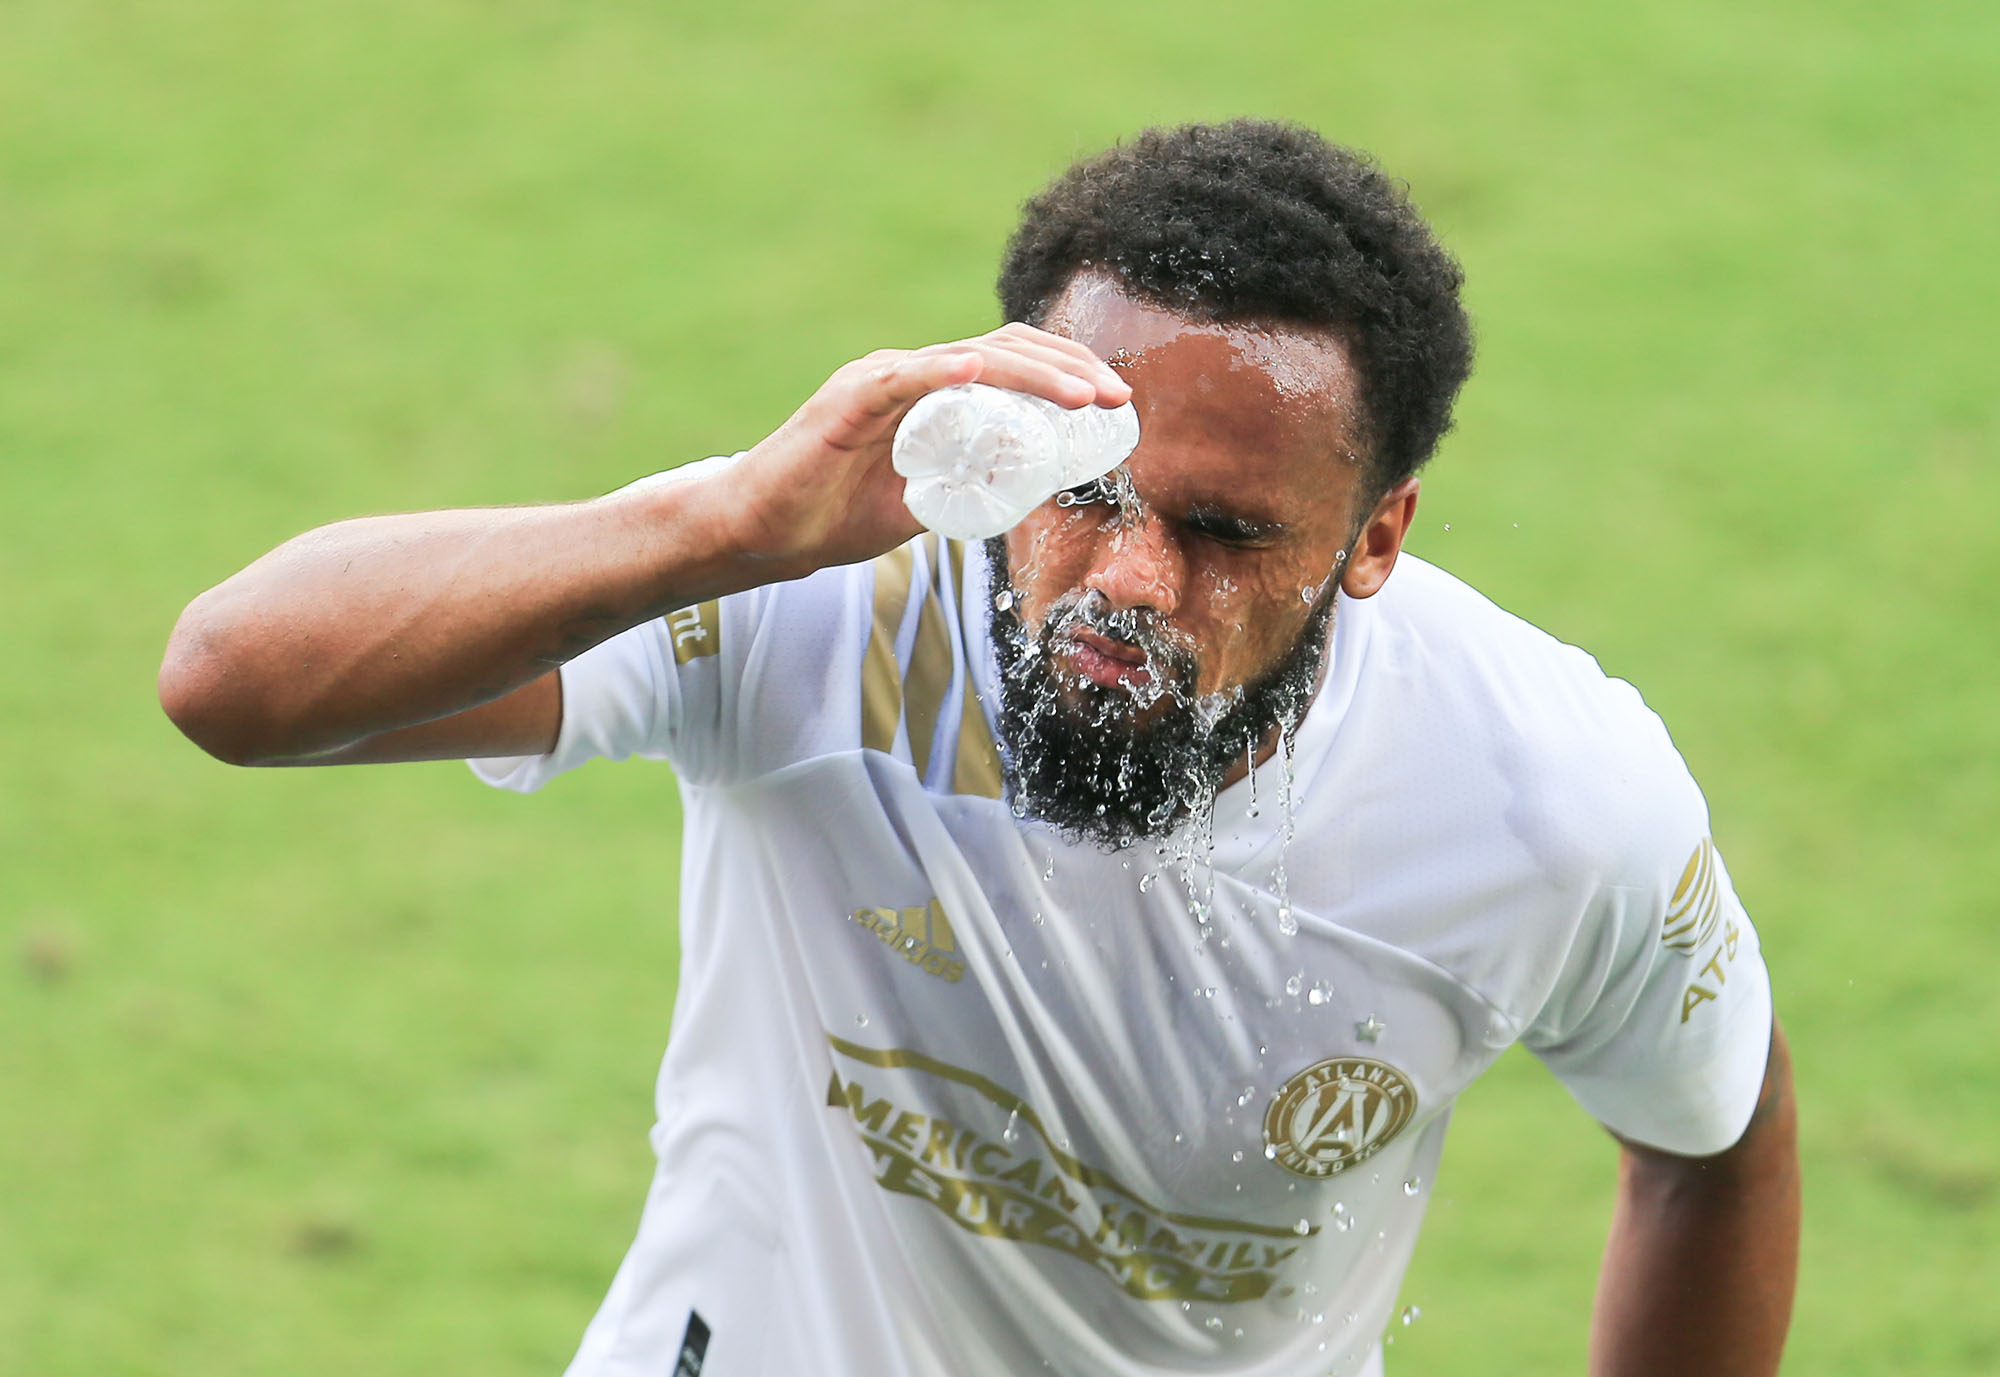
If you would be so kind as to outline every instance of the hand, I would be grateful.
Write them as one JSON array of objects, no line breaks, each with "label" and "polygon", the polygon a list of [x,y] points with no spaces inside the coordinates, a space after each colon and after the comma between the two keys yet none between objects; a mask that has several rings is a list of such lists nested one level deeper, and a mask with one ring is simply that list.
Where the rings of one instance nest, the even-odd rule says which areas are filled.
[{"label": "hand", "polygon": [[775,561],[793,577],[823,567],[869,559],[905,542],[921,529],[902,503],[904,480],[891,467],[891,443],[898,424],[918,398],[940,388],[974,381],[1038,395],[1070,408],[1091,404],[1118,406],[1131,398],[1130,386],[1082,344],[1017,322],[976,338],[912,350],[879,350],[840,368],[778,429],[734,467],[731,478],[742,551]]}]

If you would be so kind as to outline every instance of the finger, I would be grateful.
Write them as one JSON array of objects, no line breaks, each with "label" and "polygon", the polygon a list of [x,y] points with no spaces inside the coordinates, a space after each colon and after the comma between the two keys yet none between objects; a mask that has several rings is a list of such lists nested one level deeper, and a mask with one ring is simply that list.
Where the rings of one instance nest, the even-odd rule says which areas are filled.
[{"label": "finger", "polygon": [[993,347],[978,352],[983,366],[974,381],[1043,397],[1070,410],[1090,404],[1118,405],[1129,399],[1130,387],[1121,379],[1107,371],[1101,376],[1094,368],[1084,375],[1073,361],[1055,361],[1042,352],[1018,347],[1006,348]]},{"label": "finger", "polygon": [[[1088,350],[1057,337],[1023,327],[1024,334],[1010,334],[1001,330],[962,345],[933,346],[942,349],[972,348],[985,362],[979,381],[1036,393],[1071,409],[1095,401],[1102,405],[1117,406],[1130,399],[1131,388],[1115,370]],[[1065,375],[1083,385],[1055,380],[1051,387],[1043,381]],[[1058,343],[1072,346],[1063,350],[1055,347]],[[1042,367],[1020,367],[1022,362]]]},{"label": "finger", "polygon": [[899,414],[924,395],[940,388],[976,380],[986,366],[981,354],[967,347],[952,347],[934,353],[929,351],[893,353],[886,351],[848,366],[858,371],[857,390],[845,409],[853,417],[875,419]]},{"label": "finger", "polygon": [[[1038,338],[1016,337],[997,342],[997,348],[1047,363],[1081,378],[1094,389],[1094,399],[1099,405],[1114,406],[1122,404],[1131,398],[1131,387],[1124,377],[1103,360],[1081,345],[1036,331]],[[1052,341],[1074,346],[1066,350],[1053,347]]]},{"label": "finger", "polygon": [[1096,354],[1087,346],[1067,336],[1054,333],[1020,322],[1011,322],[990,333],[989,338],[1000,338],[1026,341],[1067,353],[1087,362],[1101,362]]}]

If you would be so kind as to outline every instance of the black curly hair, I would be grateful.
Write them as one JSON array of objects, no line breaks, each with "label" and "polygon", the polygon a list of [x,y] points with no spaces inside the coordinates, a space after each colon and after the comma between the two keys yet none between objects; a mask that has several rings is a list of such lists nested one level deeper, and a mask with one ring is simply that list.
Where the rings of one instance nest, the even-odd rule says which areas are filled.
[{"label": "black curly hair", "polygon": [[1407,196],[1367,155],[1335,145],[1296,123],[1247,120],[1152,129],[1072,167],[1029,201],[1004,256],[997,289],[1006,320],[1039,324],[1079,270],[1114,273],[1128,293],[1191,317],[1223,323],[1249,322],[1332,327],[1347,341],[1364,386],[1363,436],[1373,496],[1387,490],[1424,464],[1451,423],[1451,404],[1472,367],[1472,328],[1459,299],[1463,270],[1436,239]]}]

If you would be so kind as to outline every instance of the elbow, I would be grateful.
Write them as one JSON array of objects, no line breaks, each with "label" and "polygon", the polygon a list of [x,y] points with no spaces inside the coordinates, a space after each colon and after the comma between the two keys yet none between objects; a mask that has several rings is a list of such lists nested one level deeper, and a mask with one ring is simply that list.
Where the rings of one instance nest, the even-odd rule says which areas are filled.
[{"label": "elbow", "polygon": [[197,600],[182,616],[169,639],[158,675],[158,699],[168,718],[189,740],[219,761],[241,766],[266,763],[274,757],[261,737],[267,736],[253,697],[244,690],[247,677],[230,652],[229,637],[218,635],[204,625]]}]

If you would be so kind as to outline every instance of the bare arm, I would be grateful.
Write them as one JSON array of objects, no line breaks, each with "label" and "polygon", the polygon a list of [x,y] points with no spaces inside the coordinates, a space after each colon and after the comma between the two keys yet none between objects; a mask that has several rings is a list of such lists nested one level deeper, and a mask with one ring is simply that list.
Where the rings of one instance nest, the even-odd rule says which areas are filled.
[{"label": "bare arm", "polygon": [[1766,1377],[1777,1372],[1793,1301],[1800,1221],[1800,1187],[1789,1055],[1784,1038],[1774,1024],[1764,1088],[1749,1125],[1736,1145],[1712,1157],[1690,1159],[1624,1143],[1618,1198],[1600,1279],[1592,1332],[1590,1372],[1596,1377]]},{"label": "bare arm", "polygon": [[692,477],[571,505],[382,516],[337,523],[288,542],[190,603],[171,636],[160,674],[161,704],[188,736],[216,757],[238,764],[328,763],[536,753],[553,746],[562,704],[553,668],[621,630],[699,601],[875,556],[916,533],[887,456],[895,427],[914,400],[937,387],[974,380],[1038,393],[1066,405],[1123,403],[1130,389],[1103,363],[1073,341],[1012,324],[977,339],[912,351],[882,351],[841,368],[781,427],[724,474]]}]

